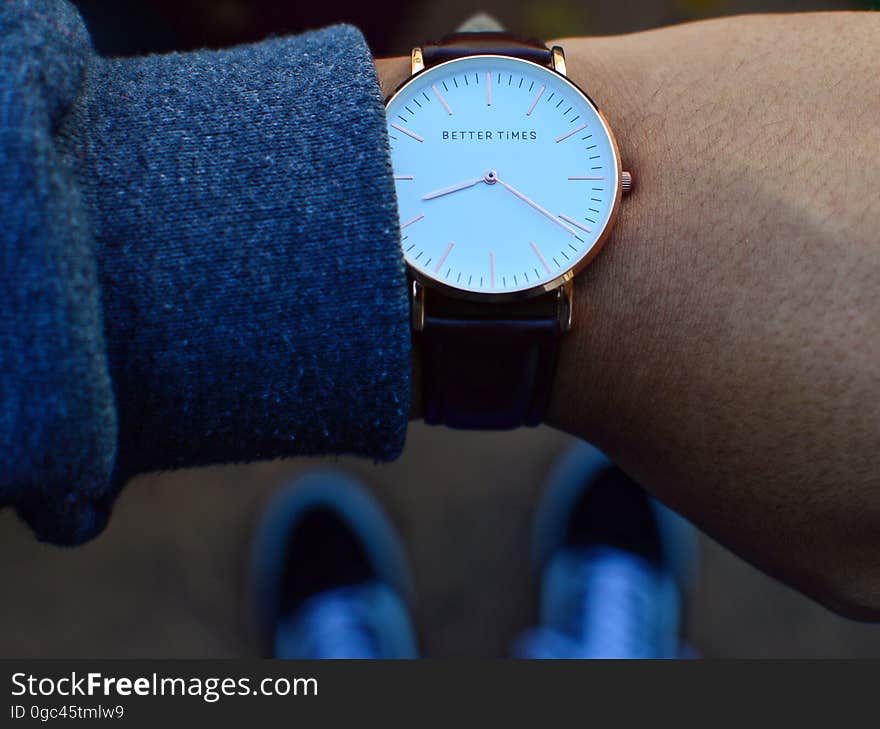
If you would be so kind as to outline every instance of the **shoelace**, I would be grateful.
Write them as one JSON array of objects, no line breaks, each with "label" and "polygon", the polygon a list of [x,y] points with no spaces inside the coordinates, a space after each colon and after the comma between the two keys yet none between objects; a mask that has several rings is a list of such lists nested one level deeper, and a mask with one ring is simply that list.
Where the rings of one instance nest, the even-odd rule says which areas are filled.
[{"label": "shoelace", "polygon": [[293,629],[299,657],[326,658],[379,658],[381,652],[371,629],[359,607],[358,597],[348,589],[338,589],[321,593],[308,600],[291,620],[295,625],[279,624],[279,642],[285,642],[284,633]]},{"label": "shoelace", "polygon": [[572,592],[567,596],[565,613],[559,625],[541,627],[527,634],[520,649],[533,658],[635,658],[672,657],[677,641],[677,594],[671,580],[664,580],[652,566],[640,557],[619,549],[601,548],[580,559],[568,573]]},{"label": "shoelace", "polygon": [[596,655],[647,656],[654,651],[653,638],[657,629],[656,590],[656,576],[650,566],[640,559],[619,550],[610,551],[599,558],[584,562],[580,571],[580,578],[567,633],[571,635],[585,636],[591,652]]}]

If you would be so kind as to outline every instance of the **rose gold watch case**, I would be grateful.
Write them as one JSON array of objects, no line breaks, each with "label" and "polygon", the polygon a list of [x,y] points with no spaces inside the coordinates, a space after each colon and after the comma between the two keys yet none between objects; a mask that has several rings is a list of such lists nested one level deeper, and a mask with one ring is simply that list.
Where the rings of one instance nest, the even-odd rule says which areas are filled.
[{"label": "rose gold watch case", "polygon": [[[568,283],[598,255],[611,233],[618,215],[622,193],[622,169],[618,145],[609,124],[597,105],[587,93],[565,75],[554,68],[523,59],[497,54],[475,54],[451,60],[427,68],[423,66],[398,85],[385,99],[386,108],[402,92],[421,75],[433,70],[475,58],[497,58],[512,59],[539,68],[556,75],[589,103],[596,112],[610,141],[614,158],[615,180],[615,194],[608,220],[592,248],[570,268],[546,283],[518,291],[493,293],[468,291],[449,285],[422,273],[406,262],[407,269],[411,277],[423,287],[436,290],[450,297],[471,301],[500,303],[523,300],[559,289]],[[414,59],[416,50],[421,61],[421,49],[414,49]],[[418,68],[417,64],[413,63],[413,69]]]}]

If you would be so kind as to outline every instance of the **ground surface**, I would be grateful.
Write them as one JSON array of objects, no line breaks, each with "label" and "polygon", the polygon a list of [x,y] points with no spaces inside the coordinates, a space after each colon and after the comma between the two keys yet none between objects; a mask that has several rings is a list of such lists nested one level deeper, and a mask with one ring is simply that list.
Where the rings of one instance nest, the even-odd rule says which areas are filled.
[{"label": "ground surface", "polygon": [[[297,473],[329,462],[315,459],[195,470],[138,478],[126,488],[107,533],[84,549],[64,550],[37,544],[9,510],[0,513],[0,585],[0,656],[139,657],[240,657],[256,655],[256,642],[248,623],[245,592],[247,553],[256,518],[272,492]],[[387,467],[346,459],[332,463],[358,473],[384,503],[409,546],[418,588],[416,617],[424,654],[431,656],[504,656],[515,633],[534,617],[534,586],[526,564],[529,521],[545,472],[570,439],[549,429],[501,434],[462,434],[414,425],[404,457]],[[701,574],[693,602],[689,632],[700,651],[709,656],[880,656],[880,628],[842,620],[761,574],[710,541],[704,539]]]}]

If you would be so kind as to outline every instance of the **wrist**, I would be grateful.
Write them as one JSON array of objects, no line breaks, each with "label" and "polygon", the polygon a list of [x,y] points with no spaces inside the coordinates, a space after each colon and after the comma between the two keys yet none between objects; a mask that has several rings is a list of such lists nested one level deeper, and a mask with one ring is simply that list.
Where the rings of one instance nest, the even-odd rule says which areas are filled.
[{"label": "wrist", "polygon": [[623,169],[632,169],[636,184],[622,206],[611,237],[599,256],[574,279],[574,328],[562,338],[553,394],[546,423],[608,447],[611,424],[620,422],[621,409],[631,383],[633,368],[638,366],[640,319],[648,312],[639,283],[651,274],[652,254],[645,241],[653,242],[662,226],[663,206],[658,203],[657,171],[665,155],[650,130],[656,116],[640,85],[647,67],[632,36],[588,39],[566,39],[551,41],[565,48],[568,77],[590,95],[615,131]]},{"label": "wrist", "polygon": [[407,78],[410,74],[410,58],[402,56],[386,58],[378,58],[374,59],[374,63],[381,90],[381,94],[383,98],[387,98],[395,88]]}]

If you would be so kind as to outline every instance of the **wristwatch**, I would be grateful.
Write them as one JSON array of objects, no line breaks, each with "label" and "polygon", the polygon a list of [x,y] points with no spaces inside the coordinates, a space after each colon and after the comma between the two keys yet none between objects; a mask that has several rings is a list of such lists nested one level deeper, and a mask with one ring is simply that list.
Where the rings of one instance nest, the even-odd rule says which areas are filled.
[{"label": "wristwatch", "polygon": [[632,188],[632,175],[622,171],[617,145],[609,125],[587,94],[566,77],[564,49],[501,32],[454,33],[437,42],[411,50],[412,74],[386,100],[387,125],[399,209],[402,244],[410,282],[412,324],[415,346],[420,348],[423,420],[458,428],[503,429],[541,424],[549,402],[560,340],[572,326],[573,277],[595,257],[612,230],[623,194]]}]

